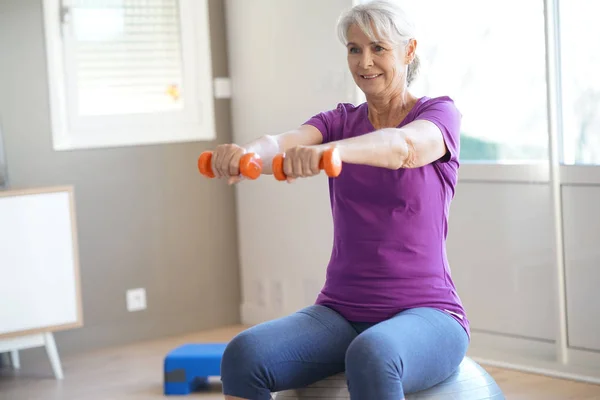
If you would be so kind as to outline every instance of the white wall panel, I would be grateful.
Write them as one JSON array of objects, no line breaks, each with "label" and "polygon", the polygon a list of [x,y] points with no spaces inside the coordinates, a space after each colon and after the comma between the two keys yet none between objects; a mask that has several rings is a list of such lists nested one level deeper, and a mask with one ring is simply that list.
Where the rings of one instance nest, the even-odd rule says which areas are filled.
[{"label": "white wall panel", "polygon": [[565,251],[568,328],[569,346],[590,349],[600,351],[600,217],[600,186],[567,186],[562,189],[564,214]]},{"label": "white wall panel", "polygon": [[451,211],[448,246],[448,252],[454,279],[465,305],[473,329],[510,335],[550,340],[555,338],[556,325],[554,247],[550,189],[548,185],[540,184],[533,185],[506,183],[460,182]]}]

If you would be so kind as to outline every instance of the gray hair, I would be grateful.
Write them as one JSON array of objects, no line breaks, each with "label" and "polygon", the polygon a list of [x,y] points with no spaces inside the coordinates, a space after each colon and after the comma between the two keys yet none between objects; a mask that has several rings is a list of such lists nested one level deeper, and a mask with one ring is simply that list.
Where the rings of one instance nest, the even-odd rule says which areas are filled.
[{"label": "gray hair", "polygon": [[[376,41],[378,37],[396,44],[401,43],[405,43],[410,39],[415,38],[416,30],[414,23],[400,6],[395,2],[387,0],[374,0],[369,2],[357,5],[341,15],[338,21],[337,30],[338,36],[341,42],[345,45],[348,43],[347,34],[351,25],[356,24],[372,41]],[[417,54],[414,59],[408,66],[407,79],[408,87],[412,83],[417,76],[420,65],[420,61]]]}]

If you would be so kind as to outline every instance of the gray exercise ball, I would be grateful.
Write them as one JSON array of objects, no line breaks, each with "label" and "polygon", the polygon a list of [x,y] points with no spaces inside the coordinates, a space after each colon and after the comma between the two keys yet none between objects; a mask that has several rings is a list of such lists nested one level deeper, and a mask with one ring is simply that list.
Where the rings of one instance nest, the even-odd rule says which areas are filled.
[{"label": "gray exercise ball", "polygon": [[[465,357],[456,372],[444,381],[429,389],[405,395],[407,400],[425,399],[430,400],[504,400],[505,398],[501,390],[492,377],[480,366],[470,358]],[[275,397],[276,400],[337,400],[350,399],[345,374],[341,373],[312,384],[306,387],[278,392]]]}]

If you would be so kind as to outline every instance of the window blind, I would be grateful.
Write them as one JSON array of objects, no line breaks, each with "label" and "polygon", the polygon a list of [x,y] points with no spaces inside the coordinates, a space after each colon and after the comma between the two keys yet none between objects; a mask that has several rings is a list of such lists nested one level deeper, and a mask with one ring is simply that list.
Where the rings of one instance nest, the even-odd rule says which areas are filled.
[{"label": "window blind", "polygon": [[70,63],[75,80],[74,84],[79,116],[152,113],[174,110],[182,108],[183,70],[181,35],[181,25],[178,0],[71,0],[69,4],[72,19]]}]

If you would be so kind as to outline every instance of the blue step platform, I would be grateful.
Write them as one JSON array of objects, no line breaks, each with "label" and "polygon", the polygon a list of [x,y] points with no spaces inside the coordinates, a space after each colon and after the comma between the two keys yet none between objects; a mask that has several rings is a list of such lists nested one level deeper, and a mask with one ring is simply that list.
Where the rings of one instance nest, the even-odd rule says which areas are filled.
[{"label": "blue step platform", "polygon": [[196,391],[207,386],[209,377],[220,376],[220,368],[222,356],[227,345],[226,343],[207,343],[203,344],[187,344],[176,348],[168,353],[164,361],[164,395],[186,395]]}]

